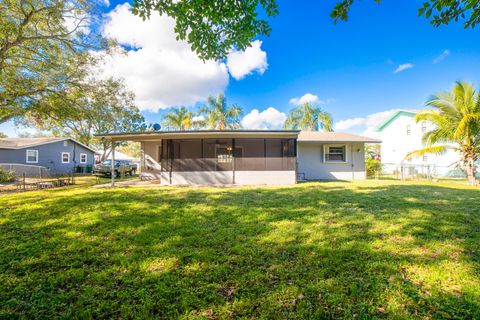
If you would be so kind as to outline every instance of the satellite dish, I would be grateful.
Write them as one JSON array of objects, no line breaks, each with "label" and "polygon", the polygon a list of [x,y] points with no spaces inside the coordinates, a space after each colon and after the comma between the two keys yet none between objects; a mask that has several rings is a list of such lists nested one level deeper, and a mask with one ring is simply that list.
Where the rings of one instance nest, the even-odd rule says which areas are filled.
[{"label": "satellite dish", "polygon": [[155,131],[159,131],[161,129],[161,125],[157,123],[155,123],[154,125],[153,123],[153,128]]}]

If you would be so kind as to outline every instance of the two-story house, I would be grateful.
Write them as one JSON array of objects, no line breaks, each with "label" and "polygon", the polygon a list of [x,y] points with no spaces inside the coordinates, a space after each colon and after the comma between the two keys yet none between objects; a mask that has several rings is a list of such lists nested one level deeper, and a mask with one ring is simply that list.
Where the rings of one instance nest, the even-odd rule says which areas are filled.
[{"label": "two-story house", "polygon": [[391,173],[396,170],[400,170],[402,166],[408,169],[408,175],[414,172],[421,173],[429,171],[441,175],[453,175],[458,171],[455,166],[459,159],[459,154],[453,151],[449,151],[441,155],[428,154],[421,157],[406,160],[405,158],[408,153],[425,147],[422,142],[423,135],[434,128],[433,124],[426,121],[416,122],[415,115],[420,111],[414,110],[400,110],[394,113],[376,128],[382,141],[381,148],[381,153],[382,161],[385,173]]}]

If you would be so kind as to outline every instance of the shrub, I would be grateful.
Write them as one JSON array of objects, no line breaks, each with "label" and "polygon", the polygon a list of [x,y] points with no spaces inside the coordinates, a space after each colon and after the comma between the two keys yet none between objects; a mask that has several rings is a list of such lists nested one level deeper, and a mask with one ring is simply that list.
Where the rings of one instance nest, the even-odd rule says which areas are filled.
[{"label": "shrub", "polygon": [[367,177],[374,177],[377,175],[375,174],[381,175],[382,173],[382,166],[381,161],[374,159],[369,157],[369,158],[366,159],[366,171]]},{"label": "shrub", "polygon": [[4,170],[0,168],[0,183],[10,183],[15,181],[15,171],[8,170]]}]

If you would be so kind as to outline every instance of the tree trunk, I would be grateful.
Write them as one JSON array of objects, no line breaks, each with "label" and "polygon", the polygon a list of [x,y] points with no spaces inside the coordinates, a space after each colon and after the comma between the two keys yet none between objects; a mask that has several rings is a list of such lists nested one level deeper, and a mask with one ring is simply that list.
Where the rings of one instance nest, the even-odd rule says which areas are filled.
[{"label": "tree trunk", "polygon": [[478,186],[479,185],[479,181],[476,178],[476,170],[475,163],[473,158],[469,158],[466,162],[466,171],[468,182],[472,185]]},{"label": "tree trunk", "polygon": [[103,162],[104,162],[109,156],[111,152],[111,148],[109,149],[108,150],[108,146],[105,142],[103,145],[103,153],[100,159],[102,163]]}]

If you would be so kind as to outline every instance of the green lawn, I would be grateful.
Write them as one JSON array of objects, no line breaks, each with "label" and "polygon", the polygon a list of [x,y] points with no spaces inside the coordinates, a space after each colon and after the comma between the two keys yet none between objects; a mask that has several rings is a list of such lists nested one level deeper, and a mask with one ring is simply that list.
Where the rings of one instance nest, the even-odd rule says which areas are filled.
[{"label": "green lawn", "polygon": [[0,318],[66,318],[139,318],[191,319],[248,318],[281,319],[304,318],[349,318],[436,319],[443,318],[480,319],[480,190],[452,182],[365,181],[356,183],[342,182],[307,183],[289,187],[235,188],[163,188],[157,187],[107,188],[75,187],[0,196]]}]

